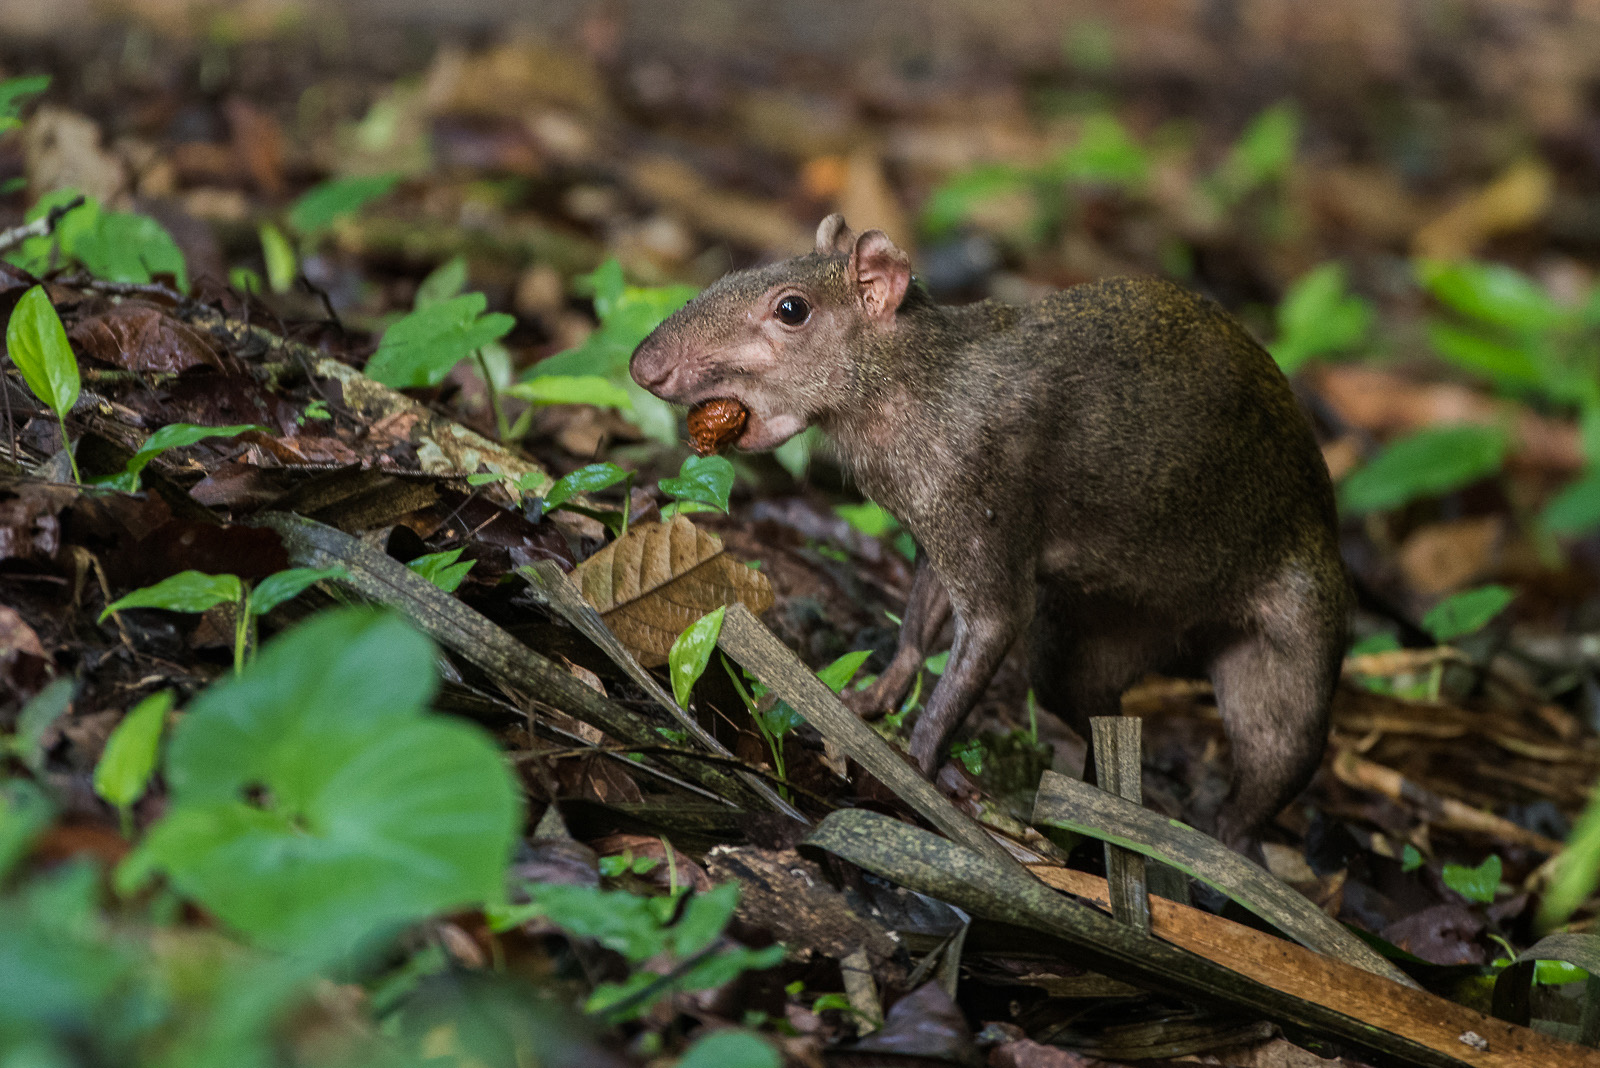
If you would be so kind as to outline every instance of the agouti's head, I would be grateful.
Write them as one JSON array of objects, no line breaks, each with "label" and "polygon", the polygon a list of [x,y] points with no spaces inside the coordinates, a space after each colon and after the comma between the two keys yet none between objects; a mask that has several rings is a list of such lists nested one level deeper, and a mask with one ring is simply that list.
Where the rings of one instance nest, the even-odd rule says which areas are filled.
[{"label": "agouti's head", "polygon": [[896,315],[912,278],[908,258],[881,230],[851,233],[840,214],[824,219],[817,231],[815,252],[761,268],[735,272],[721,278],[658,327],[634,352],[630,368],[634,381],[665,401],[692,406],[718,397],[739,400],[749,411],[746,427],[734,445],[749,452],[774,448],[844,403],[857,391],[860,355],[896,328]]}]

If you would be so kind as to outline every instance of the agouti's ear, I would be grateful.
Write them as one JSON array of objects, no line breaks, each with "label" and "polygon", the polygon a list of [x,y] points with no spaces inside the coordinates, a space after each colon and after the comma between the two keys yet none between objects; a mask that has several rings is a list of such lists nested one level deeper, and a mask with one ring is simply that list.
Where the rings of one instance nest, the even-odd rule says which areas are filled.
[{"label": "agouti's ear", "polygon": [[821,255],[830,255],[850,252],[854,245],[857,236],[848,227],[843,214],[833,212],[820,223],[816,233],[816,252]]},{"label": "agouti's ear", "polygon": [[859,236],[854,243],[849,265],[849,278],[865,311],[870,318],[886,321],[893,318],[905,295],[911,276],[909,257],[880,230],[869,230]]}]

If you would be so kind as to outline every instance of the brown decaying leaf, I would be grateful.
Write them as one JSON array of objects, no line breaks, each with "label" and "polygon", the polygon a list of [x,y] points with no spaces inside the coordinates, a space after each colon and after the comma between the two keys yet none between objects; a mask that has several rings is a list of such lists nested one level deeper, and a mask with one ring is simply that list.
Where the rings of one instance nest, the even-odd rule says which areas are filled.
[{"label": "brown decaying leaf", "polygon": [[773,604],[772,590],[765,576],[727,555],[720,540],[679,514],[668,523],[640,525],[578,566],[573,575],[586,597],[625,646],[647,667],[665,664],[672,642],[699,617],[721,606],[741,602],[758,615]]},{"label": "brown decaying leaf", "polygon": [[85,355],[107,364],[128,370],[146,372],[178,372],[198,365],[223,366],[212,345],[197,332],[153,305],[139,301],[125,301],[100,314],[75,324],[68,335]]}]

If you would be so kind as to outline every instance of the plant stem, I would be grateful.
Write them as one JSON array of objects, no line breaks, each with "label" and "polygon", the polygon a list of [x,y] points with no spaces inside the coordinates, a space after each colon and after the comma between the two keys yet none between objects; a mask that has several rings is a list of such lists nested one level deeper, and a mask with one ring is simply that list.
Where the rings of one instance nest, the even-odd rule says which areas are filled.
[{"label": "plant stem", "polygon": [[237,617],[235,625],[234,668],[236,675],[242,673],[244,663],[251,617],[250,612],[250,596],[247,588],[237,607]]},{"label": "plant stem", "polygon": [[499,394],[496,388],[489,367],[481,349],[477,349],[473,354],[485,384],[491,409],[495,419],[498,437],[502,444],[510,440],[510,427],[504,413]]},{"label": "plant stem", "polygon": [[59,425],[64,449],[69,457],[69,463],[74,483],[81,486],[82,482],[70,439],[68,435],[64,420],[64,415],[57,411]]}]

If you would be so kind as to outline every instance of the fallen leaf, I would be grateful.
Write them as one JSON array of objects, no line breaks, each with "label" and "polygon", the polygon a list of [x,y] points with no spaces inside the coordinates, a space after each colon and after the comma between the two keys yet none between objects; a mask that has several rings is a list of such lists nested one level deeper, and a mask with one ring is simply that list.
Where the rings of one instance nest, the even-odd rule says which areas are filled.
[{"label": "fallen leaf", "polygon": [[39,108],[23,133],[23,147],[28,186],[33,198],[55,189],[74,188],[104,203],[110,202],[122,192],[126,183],[126,169],[117,157],[101,148],[101,129],[92,119],[73,111],[45,104]]},{"label": "fallen leaf", "polygon": [[1426,525],[1413,532],[1400,547],[1398,563],[1410,586],[1421,594],[1435,596],[1461,589],[1493,570],[1495,555],[1504,538],[1504,517],[1494,515]]},{"label": "fallen leaf", "polygon": [[739,602],[758,615],[773,604],[772,590],[765,576],[727,555],[719,539],[679,514],[668,523],[641,524],[579,565],[573,573],[585,596],[624,645],[647,667],[665,665],[672,642],[695,620],[718,607]]},{"label": "fallen leaf", "polygon": [[166,314],[159,307],[140,301],[128,300],[74,325],[67,336],[86,355],[109,365],[133,371],[157,373],[181,371],[199,365],[222,368],[222,362],[209,341],[184,323]]},{"label": "fallen leaf", "polygon": [[1412,241],[1412,253],[1420,257],[1445,260],[1459,259],[1473,255],[1488,238],[1525,229],[1543,217],[1549,207],[1554,192],[1554,178],[1546,164],[1532,160],[1524,160],[1513,165],[1487,186],[1457,203],[1416,231]]}]

